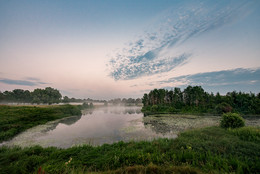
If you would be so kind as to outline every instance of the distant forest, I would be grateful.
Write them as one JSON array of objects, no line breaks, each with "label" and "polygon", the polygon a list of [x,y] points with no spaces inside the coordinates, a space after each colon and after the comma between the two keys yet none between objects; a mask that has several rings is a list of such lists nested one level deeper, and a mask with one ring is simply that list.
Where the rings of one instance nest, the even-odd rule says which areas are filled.
[{"label": "distant forest", "polygon": [[214,94],[205,92],[201,86],[189,86],[183,90],[182,92],[180,88],[174,88],[173,90],[159,89],[155,89],[144,95],[142,99],[143,106],[142,111],[146,112],[163,113],[201,113],[220,114],[228,112],[235,112],[246,115],[260,115],[260,93],[256,94],[252,93],[236,92],[237,91],[229,92],[225,95],[221,95],[218,93]]},{"label": "distant forest", "polygon": [[112,104],[113,105],[138,105],[142,104],[142,100],[139,98],[135,99],[131,98],[126,99],[126,98],[121,99],[121,98],[112,99],[107,101],[105,100],[94,100],[89,98],[87,99],[82,99],[70,98],[67,96],[62,97],[61,93],[56,89],[49,87],[44,88],[46,89],[35,89],[34,91],[30,92],[29,90],[17,89],[10,91],[0,92],[0,103],[22,103],[43,104],[64,103],[71,103],[75,102],[82,103],[93,103],[95,102],[104,103],[104,105],[108,105],[108,103]]},{"label": "distant forest", "polygon": [[31,103],[42,104],[40,103],[47,104],[60,103],[62,98],[62,96],[60,92],[56,89],[49,87],[44,88],[46,89],[35,89],[35,90],[31,92],[28,90],[16,89],[12,91],[10,91],[0,92],[0,102],[7,102],[26,103]]}]

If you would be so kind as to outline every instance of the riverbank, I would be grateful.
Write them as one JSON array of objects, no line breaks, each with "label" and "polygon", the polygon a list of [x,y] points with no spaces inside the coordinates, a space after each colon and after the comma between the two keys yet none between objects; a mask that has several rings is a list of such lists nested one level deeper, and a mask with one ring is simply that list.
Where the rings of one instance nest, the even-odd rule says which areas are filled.
[{"label": "riverbank", "polygon": [[43,106],[38,107],[36,106],[12,106],[0,105],[0,142],[10,139],[19,133],[25,130],[41,124],[44,124],[50,121],[63,118],[66,117],[76,115],[81,115],[81,107],[77,106],[68,105]]},{"label": "riverbank", "polygon": [[153,141],[129,142],[128,143],[120,142],[109,145],[107,144],[96,147],[89,146],[87,145],[65,149],[61,149],[52,147],[48,148],[43,148],[39,146],[24,148],[14,147],[16,148],[0,147],[0,171],[4,173],[35,173],[40,170],[46,173],[88,173],[92,172],[96,173],[100,172],[111,173],[143,173],[147,172],[162,173],[171,173],[175,172],[180,173],[210,173],[214,172],[219,173],[229,173],[233,172],[240,173],[257,173],[260,169],[260,128],[247,127],[236,129],[223,129],[219,127],[207,127],[209,128],[196,129],[182,133],[175,139],[158,139]]}]

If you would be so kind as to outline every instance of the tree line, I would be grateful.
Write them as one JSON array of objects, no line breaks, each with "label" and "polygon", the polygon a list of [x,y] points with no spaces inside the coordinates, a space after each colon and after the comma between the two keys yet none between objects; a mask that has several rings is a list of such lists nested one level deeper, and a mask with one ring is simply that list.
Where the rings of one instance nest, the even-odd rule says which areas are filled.
[{"label": "tree line", "polygon": [[139,98],[136,99],[132,98],[127,98],[129,99],[125,98],[121,99],[122,98],[117,98],[109,100],[108,99],[108,103],[109,103],[113,105],[137,105],[142,104],[142,100]]},{"label": "tree line", "polygon": [[31,103],[42,104],[40,103],[47,104],[60,103],[62,98],[62,96],[59,90],[49,87],[44,88],[46,89],[40,89],[38,88],[31,92],[28,90],[19,89],[15,89],[12,91],[10,91],[0,92],[0,102],[8,102],[27,103]]},{"label": "tree line", "polygon": [[104,105],[108,105],[108,103],[112,104],[113,105],[137,105],[142,104],[142,100],[139,98],[135,99],[131,98],[126,99],[126,98],[121,99],[121,98],[112,99],[107,101],[105,100],[96,100],[88,98],[86,99],[82,99],[70,98],[67,96],[62,97],[61,93],[56,89],[49,87],[44,88],[46,89],[38,89],[38,88],[31,92],[28,90],[19,89],[15,89],[12,91],[7,91],[1,92],[0,90],[0,103],[8,102],[21,103],[28,103],[43,104],[64,103],[72,103],[74,102],[83,103],[85,108],[91,107],[89,108],[91,108],[94,102],[104,103]]},{"label": "tree line", "polygon": [[142,111],[151,112],[161,112],[184,113],[205,113],[220,114],[228,112],[235,112],[243,114],[260,114],[260,93],[256,94],[252,93],[236,92],[237,91],[229,92],[225,95],[220,95],[219,92],[215,94],[206,92],[204,90],[201,86],[189,86],[182,91],[180,88],[175,88],[171,90],[161,89],[156,89],[152,90],[147,94],[145,93],[142,99],[143,107]]}]

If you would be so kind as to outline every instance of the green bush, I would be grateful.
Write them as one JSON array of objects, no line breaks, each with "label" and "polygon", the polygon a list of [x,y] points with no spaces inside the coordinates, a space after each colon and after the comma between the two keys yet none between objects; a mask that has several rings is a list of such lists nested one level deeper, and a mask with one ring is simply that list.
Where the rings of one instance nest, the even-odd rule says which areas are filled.
[{"label": "green bush", "polygon": [[223,114],[222,117],[220,124],[221,127],[224,128],[236,128],[245,126],[245,122],[244,120],[239,114],[235,113],[225,113],[227,114]]},{"label": "green bush", "polygon": [[228,103],[225,102],[221,102],[223,103],[218,104],[215,109],[218,114],[226,113],[231,112],[233,108],[232,109],[232,105],[231,107]]},{"label": "green bush", "polygon": [[157,105],[154,105],[151,107],[151,111],[154,112],[158,111],[158,106]]},{"label": "green bush", "polygon": [[176,109],[173,107],[169,107],[168,110],[170,113],[176,113]]}]

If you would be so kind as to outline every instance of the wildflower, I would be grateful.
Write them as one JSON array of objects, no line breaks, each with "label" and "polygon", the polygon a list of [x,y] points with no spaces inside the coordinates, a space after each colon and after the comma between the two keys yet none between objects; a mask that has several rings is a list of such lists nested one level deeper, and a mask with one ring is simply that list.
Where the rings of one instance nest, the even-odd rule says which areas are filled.
[{"label": "wildflower", "polygon": [[72,160],[71,156],[70,159],[68,162],[65,162],[65,165],[68,165]]}]

